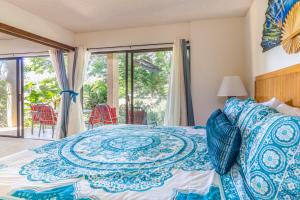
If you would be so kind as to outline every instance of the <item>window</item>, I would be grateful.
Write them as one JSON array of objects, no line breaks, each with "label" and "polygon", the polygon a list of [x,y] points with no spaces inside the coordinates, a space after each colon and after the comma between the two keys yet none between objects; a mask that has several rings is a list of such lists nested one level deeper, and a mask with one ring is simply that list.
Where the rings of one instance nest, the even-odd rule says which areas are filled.
[{"label": "window", "polygon": [[119,123],[150,124],[158,124],[162,125],[164,121],[164,115],[166,107],[169,83],[169,76],[171,64],[172,51],[168,49],[164,50],[134,51],[117,53],[99,54],[93,54],[88,67],[83,87],[83,105],[85,116],[85,120],[88,122],[91,111],[96,104],[107,104],[117,108]]},{"label": "window", "polygon": [[[57,117],[61,95],[60,97],[60,89],[57,80],[56,75],[49,56],[43,57],[36,57],[24,58],[24,138],[31,138],[52,139],[52,136],[55,132],[55,128],[57,124]],[[44,113],[39,112],[32,107],[35,105],[43,105],[47,106],[43,112]],[[37,115],[44,115],[46,116],[39,116],[48,121],[46,125],[45,123],[40,124],[36,119]]]}]

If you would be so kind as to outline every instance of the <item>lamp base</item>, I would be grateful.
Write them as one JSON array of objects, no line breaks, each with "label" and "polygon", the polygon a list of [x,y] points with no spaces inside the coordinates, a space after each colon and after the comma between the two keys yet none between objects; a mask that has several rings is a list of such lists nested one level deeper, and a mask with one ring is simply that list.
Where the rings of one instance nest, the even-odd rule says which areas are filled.
[{"label": "lamp base", "polygon": [[238,96],[227,96],[227,99],[236,98]]}]

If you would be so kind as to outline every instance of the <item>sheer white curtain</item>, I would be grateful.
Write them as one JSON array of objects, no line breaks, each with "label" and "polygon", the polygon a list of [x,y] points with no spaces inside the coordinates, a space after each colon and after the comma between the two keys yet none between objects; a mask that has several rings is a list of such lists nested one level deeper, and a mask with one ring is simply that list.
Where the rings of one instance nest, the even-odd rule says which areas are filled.
[{"label": "sheer white curtain", "polygon": [[[69,90],[69,86],[67,74],[65,65],[64,56],[64,52],[61,50],[55,49],[51,49],[49,52],[52,64],[55,70],[56,75],[59,87],[60,87],[61,91],[65,91]],[[57,127],[55,137],[56,139],[60,139],[66,137],[67,135],[68,129],[67,124],[68,122],[70,98],[69,94],[65,93],[61,93],[61,100],[59,109],[59,113],[57,123]]]},{"label": "sheer white curtain", "polygon": [[[69,80],[70,90],[72,90],[77,93],[80,94],[84,81],[84,79],[86,71],[90,57],[90,53],[86,48],[82,47],[78,47],[75,52],[73,52],[69,53],[68,58],[68,74]],[[83,113],[80,95],[78,95],[75,102],[71,100],[69,112],[68,129],[68,136],[81,132],[85,130],[85,126],[84,122]]]},{"label": "sheer white curtain", "polygon": [[185,91],[184,84],[183,61],[183,56],[181,44],[181,40],[177,39],[174,43],[173,48],[173,55],[171,69],[170,73],[169,88],[167,104],[167,107],[165,115],[164,123],[165,125],[176,126],[182,125],[183,126],[187,125],[186,106]]}]

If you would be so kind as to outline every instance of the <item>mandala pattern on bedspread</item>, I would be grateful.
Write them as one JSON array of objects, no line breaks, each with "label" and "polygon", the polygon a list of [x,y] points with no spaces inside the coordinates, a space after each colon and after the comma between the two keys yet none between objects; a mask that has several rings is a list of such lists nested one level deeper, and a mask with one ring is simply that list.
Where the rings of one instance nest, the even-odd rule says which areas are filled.
[{"label": "mandala pattern on bedspread", "polygon": [[144,191],[154,187],[162,186],[166,180],[172,178],[172,169],[179,169],[187,171],[195,171],[208,170],[212,168],[207,154],[206,141],[206,137],[201,135],[189,134],[187,129],[170,127],[129,126],[111,126],[107,127],[88,131],[79,135],[56,142],[50,143],[34,150],[40,154],[47,154],[34,160],[21,168],[20,174],[27,176],[28,180],[33,181],[42,181],[47,183],[76,178],[83,178],[89,181],[91,187],[97,189],[103,189],[107,192],[120,192],[129,190],[134,191]]}]

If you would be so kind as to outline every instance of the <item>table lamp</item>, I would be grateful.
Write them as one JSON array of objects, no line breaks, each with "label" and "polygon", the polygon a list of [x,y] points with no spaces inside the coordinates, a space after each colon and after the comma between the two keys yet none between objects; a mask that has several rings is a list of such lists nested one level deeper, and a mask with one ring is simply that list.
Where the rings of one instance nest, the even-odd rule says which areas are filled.
[{"label": "table lamp", "polygon": [[242,96],[247,96],[248,94],[244,86],[244,85],[239,76],[226,76],[224,77],[218,92],[218,96],[220,97],[224,97],[224,96],[228,98]]}]

